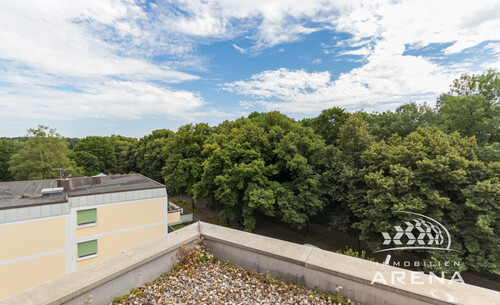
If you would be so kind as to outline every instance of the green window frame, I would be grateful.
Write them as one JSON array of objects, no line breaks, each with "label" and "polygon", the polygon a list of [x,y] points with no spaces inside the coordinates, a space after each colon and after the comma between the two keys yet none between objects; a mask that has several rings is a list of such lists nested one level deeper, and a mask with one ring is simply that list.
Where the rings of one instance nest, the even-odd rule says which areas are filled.
[{"label": "green window frame", "polygon": [[81,258],[97,254],[97,240],[90,240],[92,241],[81,242],[83,243],[78,243],[77,248],[78,246],[78,258]]},{"label": "green window frame", "polygon": [[97,219],[97,213],[96,208],[92,209],[82,210],[77,211],[77,224],[80,225],[84,225],[89,224],[96,223]]}]

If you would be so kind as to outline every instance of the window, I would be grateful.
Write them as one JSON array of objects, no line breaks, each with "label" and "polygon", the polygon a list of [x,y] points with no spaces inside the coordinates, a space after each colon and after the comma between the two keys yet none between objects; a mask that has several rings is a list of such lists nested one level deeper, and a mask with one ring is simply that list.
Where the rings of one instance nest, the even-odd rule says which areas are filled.
[{"label": "window", "polygon": [[78,258],[82,258],[97,254],[97,240],[93,240],[85,242],[79,243],[78,242],[77,248],[78,246]]},{"label": "window", "polygon": [[97,219],[97,213],[95,207],[94,209],[90,209],[77,211],[77,223],[79,226],[84,225],[91,224],[95,224]]}]

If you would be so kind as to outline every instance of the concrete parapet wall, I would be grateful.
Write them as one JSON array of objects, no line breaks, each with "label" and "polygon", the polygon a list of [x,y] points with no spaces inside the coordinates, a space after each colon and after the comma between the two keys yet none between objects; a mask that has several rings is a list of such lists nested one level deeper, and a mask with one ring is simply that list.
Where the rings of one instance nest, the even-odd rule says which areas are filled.
[{"label": "concrete parapet wall", "polygon": [[107,204],[158,198],[162,199],[166,197],[166,190],[163,188],[156,188],[158,189],[139,190],[96,195],[78,196],[68,198],[68,202],[39,205],[28,207],[15,207],[0,210],[0,224],[50,217],[54,217],[69,214],[71,208],[79,208],[88,206],[101,205]]},{"label": "concrete parapet wall", "polygon": [[90,195],[85,195],[69,197],[68,202],[72,208],[77,207],[81,207],[97,205],[113,203],[131,201],[143,200],[147,199],[162,198],[166,197],[166,190],[163,188],[156,188],[154,189],[143,190],[127,191],[117,192],[104,194]]},{"label": "concrete parapet wall", "polygon": [[193,214],[184,214],[180,215],[180,220],[176,222],[171,222],[169,221],[168,225],[173,226],[171,225],[176,225],[184,223],[191,222],[193,221]]},{"label": "concrete parapet wall", "polygon": [[[205,223],[200,224],[201,233],[210,251],[220,259],[229,261],[233,264],[261,272],[267,272],[284,280],[305,286],[335,293],[335,288],[342,286],[341,294],[355,301],[370,305],[380,305],[461,304],[499,304],[500,292],[460,283],[445,280],[441,283],[435,279],[423,274],[339,254],[262,236]],[[371,284],[377,272],[385,278],[388,284],[377,283]],[[417,280],[411,283],[412,276]],[[393,277],[395,277],[395,282],[391,283]]]},{"label": "concrete parapet wall", "polygon": [[410,280],[412,272],[403,269],[387,266],[326,251],[206,223],[195,223],[172,233],[119,254],[16,295],[0,302],[0,305],[25,304],[41,305],[72,304],[83,304],[92,295],[92,305],[107,305],[117,296],[121,296],[166,272],[172,268],[175,262],[175,255],[183,244],[191,244],[201,236],[205,241],[210,251],[221,260],[229,260],[232,264],[277,276],[284,280],[314,288],[335,292],[335,288],[342,286],[342,294],[358,302],[369,305],[379,305],[454,304],[497,304],[500,299],[500,292],[448,281],[428,283],[429,275],[418,274],[423,285],[397,282],[394,284],[370,283],[378,271],[390,282],[392,271]]},{"label": "concrete parapet wall", "polygon": [[67,214],[69,214],[70,208],[69,204],[67,203],[57,203],[38,206],[16,208],[16,207],[8,209],[0,210],[0,224],[4,224],[35,219],[50,217],[55,217]]}]

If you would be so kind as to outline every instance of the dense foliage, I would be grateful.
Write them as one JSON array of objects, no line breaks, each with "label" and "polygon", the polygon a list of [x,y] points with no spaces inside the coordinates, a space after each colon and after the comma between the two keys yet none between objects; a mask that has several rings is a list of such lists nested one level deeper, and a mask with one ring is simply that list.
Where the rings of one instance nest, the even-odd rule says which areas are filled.
[{"label": "dense foliage", "polygon": [[5,139],[0,139],[0,181],[9,181],[13,178],[12,177],[11,173],[9,171],[9,162],[15,150],[14,147],[14,143]]},{"label": "dense foliage", "polygon": [[[92,136],[87,136],[76,144],[73,149],[73,153],[71,156],[78,166],[84,168],[86,175],[94,175],[100,173],[116,173],[117,161],[115,153],[115,149],[112,144],[110,138],[106,137]],[[97,165],[95,162],[97,159]]]},{"label": "dense foliage", "polygon": [[68,158],[68,144],[66,140],[54,130],[46,126],[41,125],[36,129],[28,129],[27,141],[18,143],[19,147],[18,151],[11,156],[9,163],[9,172],[15,180],[25,180],[55,178],[59,176],[59,171],[54,169],[61,168],[65,168],[68,174],[80,175],[80,170],[73,161]]},{"label": "dense foliage", "polygon": [[220,210],[220,217],[232,219],[242,218],[246,229],[253,230],[256,224],[255,214],[258,210],[272,217],[278,211],[282,216],[284,221],[293,226],[301,227],[308,221],[309,217],[319,212],[324,205],[319,192],[320,176],[317,166],[324,156],[325,146],[324,141],[310,129],[302,127],[299,123],[277,112],[272,112],[252,118],[242,118],[235,121],[222,123],[219,131],[206,140],[205,145],[202,177],[195,187],[195,197],[213,198],[213,206]]},{"label": "dense foliage", "polygon": [[162,128],[138,140],[116,135],[109,137],[90,136],[83,139],[64,139],[53,130],[44,126],[29,130],[26,138],[0,140],[0,180],[7,181],[13,179],[39,179],[57,176],[51,168],[62,167],[85,174],[138,172],[166,184],[169,190],[186,192],[192,196],[205,198],[213,208],[219,211],[220,221],[241,220],[247,230],[256,229],[258,214],[280,218],[291,226],[301,228],[311,221],[326,223],[335,229],[359,236],[375,250],[382,246],[382,233],[408,220],[400,211],[420,213],[436,219],[447,227],[452,237],[452,248],[459,252],[419,252],[428,260],[457,260],[462,262],[461,268],[482,272],[500,272],[500,74],[491,70],[479,75],[463,75],[452,84],[449,91],[440,95],[435,108],[410,102],[392,111],[379,113],[349,112],[337,107],[326,109],[318,116],[297,121],[277,112],[262,113],[254,112],[246,118],[223,122],[214,128],[204,123],[181,126],[176,133]]}]

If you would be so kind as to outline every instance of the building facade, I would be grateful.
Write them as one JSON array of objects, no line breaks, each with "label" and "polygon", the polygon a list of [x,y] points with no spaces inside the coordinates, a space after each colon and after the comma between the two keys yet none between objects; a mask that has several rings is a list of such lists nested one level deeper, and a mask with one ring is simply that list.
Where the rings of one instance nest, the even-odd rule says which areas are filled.
[{"label": "building facade", "polygon": [[168,211],[168,201],[165,186],[141,175],[102,175],[98,177],[89,177],[60,180],[43,180],[0,183],[0,300],[7,297],[126,250],[151,240],[168,234],[168,218],[175,219],[180,216]]}]

